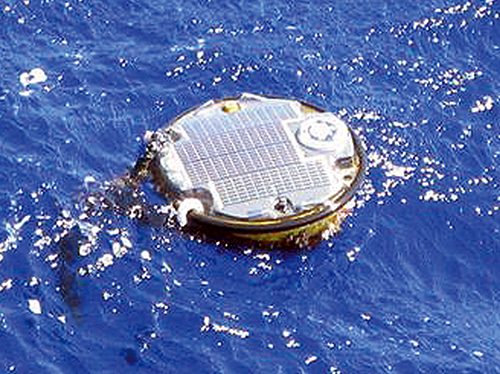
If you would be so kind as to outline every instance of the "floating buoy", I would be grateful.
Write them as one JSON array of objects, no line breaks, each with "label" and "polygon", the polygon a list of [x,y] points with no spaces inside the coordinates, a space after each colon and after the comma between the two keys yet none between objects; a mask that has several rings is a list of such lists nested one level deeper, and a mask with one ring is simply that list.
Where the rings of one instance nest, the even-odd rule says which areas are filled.
[{"label": "floating buoy", "polygon": [[159,192],[175,204],[180,224],[208,229],[212,233],[216,232],[259,241],[284,241],[313,238],[332,226],[337,227],[346,215],[346,206],[363,180],[365,167],[365,156],[359,140],[343,120],[333,114],[296,100],[244,94],[238,98],[211,101],[182,115],[150,136],[146,154],[136,166],[136,174],[150,175]]}]

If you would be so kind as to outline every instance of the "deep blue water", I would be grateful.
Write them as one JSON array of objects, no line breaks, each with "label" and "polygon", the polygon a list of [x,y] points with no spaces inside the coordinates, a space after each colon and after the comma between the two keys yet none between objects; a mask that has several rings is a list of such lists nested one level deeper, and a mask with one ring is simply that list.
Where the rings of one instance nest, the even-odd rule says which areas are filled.
[{"label": "deep blue water", "polygon": [[[500,19],[497,1],[318,1],[262,0],[257,2],[201,0],[173,1],[84,0],[76,1],[9,0],[0,2],[0,214],[0,373],[500,373],[500,170]],[[234,96],[242,92],[295,97],[339,114],[362,136],[370,162],[365,185],[356,198],[358,206],[337,235],[312,248],[286,253],[218,245],[184,235],[171,225],[151,226],[119,212],[106,211],[86,218],[81,196],[124,173],[143,152],[142,134],[156,130],[180,113],[209,99]],[[45,80],[27,85],[23,73],[42,68]],[[152,204],[163,203],[146,183],[143,198]]]}]

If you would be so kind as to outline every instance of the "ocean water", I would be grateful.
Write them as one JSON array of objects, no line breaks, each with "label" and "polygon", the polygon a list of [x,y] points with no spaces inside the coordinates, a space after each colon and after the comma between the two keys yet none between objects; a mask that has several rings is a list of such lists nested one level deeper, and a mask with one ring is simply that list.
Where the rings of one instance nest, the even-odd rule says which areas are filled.
[{"label": "ocean water", "polygon": [[[233,373],[500,373],[500,121],[500,13],[497,1],[424,0],[420,2],[379,0],[362,1],[114,0],[2,0],[0,6],[0,373]],[[363,139],[369,162],[366,181],[356,198],[356,208],[336,235],[310,248],[281,252],[210,242],[182,233],[173,224],[153,225],[135,218],[132,211],[85,210],[85,196],[101,190],[106,182],[123,175],[145,149],[142,138],[146,131],[154,131],[188,109],[211,99],[237,95],[244,92],[299,98],[340,115]],[[146,182],[139,200],[158,205],[165,203]]]}]

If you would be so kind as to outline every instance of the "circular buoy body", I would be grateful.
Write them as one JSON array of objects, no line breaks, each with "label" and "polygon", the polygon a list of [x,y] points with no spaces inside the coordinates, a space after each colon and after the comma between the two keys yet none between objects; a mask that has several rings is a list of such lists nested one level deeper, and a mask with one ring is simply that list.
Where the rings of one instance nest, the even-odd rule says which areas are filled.
[{"label": "circular buoy body", "polygon": [[222,233],[259,241],[295,241],[316,236],[332,226],[338,227],[346,213],[346,206],[363,180],[365,165],[364,153],[360,142],[346,124],[337,116],[296,100],[243,94],[239,98],[211,101],[182,115],[154,134],[149,146],[151,162],[149,167],[153,182],[159,191],[173,201],[178,212],[181,225],[188,224]]}]

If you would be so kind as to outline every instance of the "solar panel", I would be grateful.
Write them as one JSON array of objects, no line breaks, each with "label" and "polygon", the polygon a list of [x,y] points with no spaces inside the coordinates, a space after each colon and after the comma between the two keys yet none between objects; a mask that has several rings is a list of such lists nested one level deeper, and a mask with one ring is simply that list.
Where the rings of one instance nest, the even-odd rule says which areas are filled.
[{"label": "solar panel", "polygon": [[228,115],[224,113],[201,119],[195,118],[183,121],[183,127],[191,139],[175,143],[175,148],[182,161],[193,186],[205,185],[209,182],[214,182],[217,193],[225,206],[243,203],[254,200],[283,195],[291,192],[327,186],[331,182],[322,162],[311,162],[303,164],[283,125],[283,120],[296,118],[297,114],[289,104],[262,106]]}]

